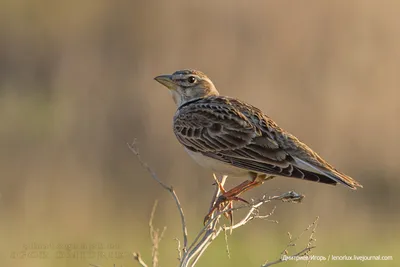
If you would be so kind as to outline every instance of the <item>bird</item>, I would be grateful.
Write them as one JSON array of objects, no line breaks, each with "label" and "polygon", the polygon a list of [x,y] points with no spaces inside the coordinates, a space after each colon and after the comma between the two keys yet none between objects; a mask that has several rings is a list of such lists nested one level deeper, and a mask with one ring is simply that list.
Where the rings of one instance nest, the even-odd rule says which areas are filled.
[{"label": "bird", "polygon": [[236,200],[246,201],[238,196],[242,193],[275,177],[290,177],[332,185],[341,184],[351,189],[363,188],[360,183],[335,168],[304,143],[290,133],[281,128],[269,117],[258,108],[236,98],[220,95],[213,82],[203,72],[192,69],[185,69],[177,71],[170,75],[160,75],[153,78],[168,89],[177,107],[173,120],[173,131],[178,141],[182,144],[189,155],[200,165],[211,170],[215,173],[245,178],[242,183],[221,194],[205,218],[205,222],[215,210],[219,209]]}]

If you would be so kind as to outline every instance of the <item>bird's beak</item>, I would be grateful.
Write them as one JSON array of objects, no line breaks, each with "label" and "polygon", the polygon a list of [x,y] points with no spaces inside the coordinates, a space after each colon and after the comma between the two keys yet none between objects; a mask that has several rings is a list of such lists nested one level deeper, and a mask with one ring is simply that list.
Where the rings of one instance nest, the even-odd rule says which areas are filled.
[{"label": "bird's beak", "polygon": [[176,85],[173,81],[172,79],[172,75],[161,75],[154,78],[154,79],[161,84],[165,86],[169,89],[171,90],[175,90],[176,89]]}]

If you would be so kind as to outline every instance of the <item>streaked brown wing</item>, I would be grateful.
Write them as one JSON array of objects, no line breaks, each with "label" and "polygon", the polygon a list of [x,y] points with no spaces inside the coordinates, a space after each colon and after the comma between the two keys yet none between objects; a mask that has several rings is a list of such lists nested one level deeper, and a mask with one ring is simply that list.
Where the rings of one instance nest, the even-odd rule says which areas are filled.
[{"label": "streaked brown wing", "polygon": [[237,110],[228,105],[217,105],[211,101],[207,102],[203,101],[193,102],[181,107],[177,112],[174,118],[174,132],[178,140],[189,149],[200,153],[212,152],[212,153],[242,148],[248,145],[253,138],[257,136],[257,130],[247,118]]},{"label": "streaked brown wing", "polygon": [[309,171],[303,170],[288,162],[286,167],[283,167],[282,164],[277,165],[264,162],[257,162],[257,161],[234,157],[231,157],[220,154],[205,153],[204,155],[208,156],[215,159],[231,164],[237,167],[242,168],[256,172],[279,176],[298,178],[318,182],[335,185],[338,183],[327,176],[317,173]]},{"label": "streaked brown wing", "polygon": [[178,139],[184,146],[193,151],[202,153],[204,155],[247,170],[275,175],[298,178],[332,184],[340,182],[354,188],[354,180],[338,172],[304,144],[297,139],[280,128],[257,108],[234,99],[217,96],[194,100],[179,108],[174,118],[174,131]]}]

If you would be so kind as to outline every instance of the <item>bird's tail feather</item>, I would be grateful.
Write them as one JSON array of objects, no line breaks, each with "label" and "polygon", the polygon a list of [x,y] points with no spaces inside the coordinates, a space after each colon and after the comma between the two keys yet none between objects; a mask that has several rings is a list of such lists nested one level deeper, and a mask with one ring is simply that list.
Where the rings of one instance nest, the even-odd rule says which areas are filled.
[{"label": "bird's tail feather", "polygon": [[[354,190],[358,187],[362,188],[363,186],[355,180],[352,178],[342,173],[337,170],[332,168],[318,167],[309,163],[306,161],[298,158],[294,158],[296,163],[296,167],[312,172],[323,175],[329,178],[337,183],[340,183],[345,185]],[[322,179],[321,182],[323,182]]]}]

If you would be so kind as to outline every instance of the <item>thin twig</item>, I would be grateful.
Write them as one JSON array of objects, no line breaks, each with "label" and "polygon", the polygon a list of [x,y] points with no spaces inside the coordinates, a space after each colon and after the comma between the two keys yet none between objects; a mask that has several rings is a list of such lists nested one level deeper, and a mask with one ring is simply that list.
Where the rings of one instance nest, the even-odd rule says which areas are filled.
[{"label": "thin twig", "polygon": [[153,221],[158,203],[157,199],[153,206],[149,221],[149,225],[150,235],[152,242],[152,266],[154,267],[158,267],[158,253],[159,245],[165,233],[166,229],[166,227],[164,227],[160,235],[160,233],[159,229],[154,229],[153,222]]},{"label": "thin twig", "polygon": [[286,254],[287,254],[287,249],[296,245],[295,242],[299,240],[303,235],[305,232],[309,231],[312,226],[313,228],[313,229],[308,242],[307,246],[311,246],[311,244],[310,240],[313,239],[313,235],[315,234],[316,227],[319,219],[318,215],[315,220],[302,231],[298,236],[293,239],[292,235],[288,231],[289,241],[290,241],[286,247],[281,253],[281,255]]},{"label": "thin twig", "polygon": [[174,239],[177,243],[178,259],[178,261],[181,261],[182,256],[181,245],[180,240],[178,238],[174,238]]},{"label": "thin twig", "polygon": [[[281,263],[286,261],[285,258],[293,258],[295,257],[307,255],[311,250],[315,248],[316,247],[311,244],[315,241],[314,236],[316,232],[316,228],[318,224],[319,217],[317,216],[315,220],[295,238],[293,238],[291,234],[288,232],[289,240],[289,242],[286,247],[281,253],[281,257],[277,260],[269,263],[266,263],[260,267],[266,267]],[[312,227],[312,230],[306,247],[299,252],[289,256],[285,257],[288,253],[288,249],[289,247],[293,247],[297,244],[294,243],[299,240],[305,232],[309,231]],[[309,262],[308,260],[307,265]]]},{"label": "thin twig", "polygon": [[136,147],[136,140],[135,140],[131,143],[132,144],[128,143],[127,144],[129,148],[137,157],[141,165],[149,172],[153,179],[157,182],[165,189],[170,192],[175,201],[180,214],[183,236],[183,252],[187,251],[188,234],[187,231],[186,222],[183,210],[181,204],[177,195],[172,186],[168,186],[160,180],[154,171],[149,167],[147,163],[143,161],[139,152],[137,148]]},{"label": "thin twig", "polygon": [[228,241],[228,237],[226,225],[225,227],[225,224],[223,228],[224,232],[224,236],[225,240],[226,248],[227,255],[229,259],[231,258],[229,245]]},{"label": "thin twig", "polygon": [[[296,257],[305,255],[314,248],[316,247],[314,246],[312,247],[307,247],[302,250],[299,252],[288,257]],[[268,263],[266,263],[260,267],[267,267],[284,262],[286,261],[284,260],[282,256],[281,258],[275,261]]]},{"label": "thin twig", "polygon": [[145,263],[141,257],[140,253],[138,252],[134,252],[133,254],[133,258],[143,267],[148,267],[146,263]]},{"label": "thin twig", "polygon": [[152,247],[152,265],[153,267],[157,267],[158,263],[158,244],[159,246],[158,238],[159,240],[158,233],[159,233],[158,229],[156,230],[154,230],[153,223],[154,216],[157,206],[158,202],[157,199],[154,203],[151,213],[148,225],[149,225],[150,235],[152,242],[153,246]]},{"label": "thin twig", "polygon": [[[315,240],[314,236],[316,232],[316,230],[318,223],[319,217],[318,215],[313,223],[312,222],[313,227],[307,246],[308,247],[312,247],[312,245],[316,242],[316,238]],[[310,260],[308,260],[307,265],[308,266],[310,262]]]},{"label": "thin twig", "polygon": [[215,181],[216,187],[215,191],[213,195],[212,200],[210,204],[210,211],[213,208],[216,202],[218,197],[221,193],[221,188],[223,188],[223,187],[226,182],[228,176],[226,175],[223,176],[220,182],[218,179],[215,173],[213,173],[213,177]]}]

